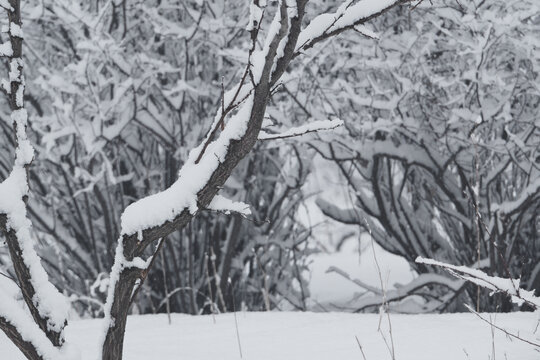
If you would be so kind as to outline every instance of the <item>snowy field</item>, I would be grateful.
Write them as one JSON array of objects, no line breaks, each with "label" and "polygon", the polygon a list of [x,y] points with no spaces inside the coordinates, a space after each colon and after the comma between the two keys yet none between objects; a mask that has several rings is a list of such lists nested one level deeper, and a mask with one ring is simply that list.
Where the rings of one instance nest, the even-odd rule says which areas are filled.
[{"label": "snowy field", "polygon": [[[378,328],[379,316],[370,314],[308,313],[271,312],[267,313],[237,313],[238,328],[242,351],[242,359],[255,360],[364,360],[354,336],[359,339],[367,360],[379,360],[392,359]],[[493,338],[490,326],[471,314],[425,315],[401,315],[393,314],[391,320],[396,360],[486,360],[490,359],[513,360],[540,360],[540,353],[530,345],[509,338],[496,329]],[[125,350],[126,360],[182,360],[236,360],[241,359],[233,314],[215,316],[215,325],[212,316],[200,316],[172,315],[172,325],[168,325],[167,315],[133,316],[129,318]],[[73,321],[67,329],[67,339],[77,344],[82,351],[84,359],[95,359],[100,321],[94,320]],[[540,334],[532,335],[538,318],[538,314],[528,313],[496,314],[495,324],[533,341],[540,342]],[[2,333],[0,339],[0,360],[24,359]],[[383,322],[383,333],[390,342],[386,317]],[[495,346],[495,358],[492,354]]]}]

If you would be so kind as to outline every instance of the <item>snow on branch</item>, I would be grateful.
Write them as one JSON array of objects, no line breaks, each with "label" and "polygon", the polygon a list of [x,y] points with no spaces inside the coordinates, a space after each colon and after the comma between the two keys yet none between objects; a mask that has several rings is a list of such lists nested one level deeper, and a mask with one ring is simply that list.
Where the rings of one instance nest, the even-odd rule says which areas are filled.
[{"label": "snow on branch", "polygon": [[258,138],[260,140],[265,140],[282,139],[305,135],[305,134],[315,132],[334,129],[343,125],[343,121],[338,119],[334,120],[321,120],[313,121],[301,126],[292,128],[282,133],[274,134],[270,134],[263,131],[260,131]]},{"label": "snow on branch", "polygon": [[[252,45],[249,50],[246,68],[236,86],[224,94],[210,130],[200,145],[192,150],[178,174],[178,179],[166,190],[139,200],[129,205],[121,216],[121,230],[104,310],[105,335],[102,354],[104,359],[117,359],[122,352],[122,343],[129,306],[135,295],[132,289],[146,278],[148,271],[126,266],[134,258],[141,255],[149,244],[185,226],[197,212],[210,206],[237,210],[240,205],[221,198],[212,203],[213,198],[242,158],[246,156],[256,143],[273,87],[285,72],[294,55],[307,1],[303,0],[280,0],[275,10],[274,18],[265,30],[265,38],[258,38],[260,26],[249,26]],[[264,17],[264,11],[251,8],[250,22]],[[254,5],[262,9],[266,1],[253,0]],[[371,13],[371,18],[378,13]],[[369,0],[368,4],[375,3]]]},{"label": "snow on branch", "polygon": [[353,5],[353,0],[347,0],[333,13],[320,15],[314,18],[302,32],[300,33],[295,51],[297,52],[306,49],[311,48],[314,44],[348,29],[353,29],[370,37],[376,38],[378,36],[370,30],[360,25],[397,4],[408,2],[404,0],[362,0]]},{"label": "snow on branch", "polygon": [[0,7],[8,11],[13,11],[13,8],[8,1],[9,0],[0,0]]},{"label": "snow on branch", "polygon": [[259,26],[263,16],[264,10],[266,6],[266,0],[260,0],[262,1],[254,2],[256,1],[251,1],[250,5],[249,18],[246,28],[247,31],[251,31],[256,30]]},{"label": "snow on branch", "polygon": [[0,44],[0,56],[12,56],[13,54],[13,52],[12,47],[10,42],[8,42]]},{"label": "snow on branch", "polygon": [[27,311],[15,298],[17,292],[0,285],[0,326],[11,340],[19,347],[23,347],[35,357],[32,358],[41,358],[45,360],[70,360],[78,358],[76,350],[65,346],[59,349],[52,344]]},{"label": "snow on branch", "polygon": [[22,198],[28,195],[28,188],[25,168],[16,166],[6,180],[0,184],[0,213],[6,216],[5,228],[10,234],[6,237],[14,242],[7,245],[11,248],[17,248],[20,252],[21,261],[28,272],[31,289],[28,295],[39,313],[40,317],[47,320],[47,328],[61,333],[67,318],[68,310],[68,302],[49,281],[46,273],[34,248],[34,243],[31,233],[31,223],[27,216],[26,205]]},{"label": "snow on branch", "polygon": [[210,179],[213,173],[224,160],[231,141],[240,139],[245,133],[250,116],[253,103],[253,95],[250,95],[241,108],[229,121],[227,125],[218,138],[207,146],[204,156],[196,163],[197,158],[201,150],[200,146],[191,151],[188,159],[184,166],[180,169],[178,179],[172,186],[165,190],[137,201],[127,207],[121,217],[122,235],[131,235],[143,230],[158,226],[172,220],[185,210],[193,214],[199,209],[197,195]]},{"label": "snow on branch", "polygon": [[236,202],[229,199],[225,197],[220,195],[216,195],[211,202],[208,207],[209,210],[224,212],[225,214],[229,214],[233,212],[246,216],[252,214],[248,204],[241,202]]},{"label": "snow on branch", "polygon": [[[224,94],[221,105],[208,134],[198,147],[193,149],[178,174],[178,179],[166,190],[134,202],[126,208],[121,216],[121,233],[111,274],[107,300],[104,310],[105,337],[103,341],[103,357],[112,360],[111,353],[121,353],[122,344],[118,339],[123,337],[129,307],[125,304],[132,301],[132,291],[136,281],[143,282],[148,271],[137,272],[134,268],[126,269],[126,264],[134,257],[140,255],[148,244],[166,236],[171,232],[186,224],[199,210],[207,207],[236,165],[254,146],[265,113],[268,94],[270,90],[270,75],[278,57],[284,55],[279,53],[281,40],[285,37],[290,23],[289,14],[286,3],[281,0],[279,10],[268,30],[264,47],[260,51],[255,48],[257,30],[252,31],[252,40],[253,44],[248,57],[248,63],[240,81],[232,90]],[[234,110],[237,111],[225,122],[226,116]]]},{"label": "snow on branch", "polygon": [[330,217],[333,219],[342,223],[355,225],[361,223],[361,210],[352,208],[343,209],[329,202],[322,198],[317,198],[316,203],[319,208],[325,215]]},{"label": "snow on branch", "polygon": [[538,177],[529,185],[521,192],[517,199],[510,201],[504,202],[500,204],[494,204],[492,209],[495,211],[498,211],[503,214],[511,214],[519,210],[522,206],[535,197],[540,194],[540,177]]},{"label": "snow on branch", "polygon": [[[14,9],[10,6],[8,10],[10,42],[0,45],[0,55],[9,57],[9,102],[12,110],[11,118],[15,132],[16,145],[14,166],[10,174],[0,185],[0,227],[5,235],[12,262],[22,291],[23,297],[33,318],[41,330],[44,338],[49,337],[49,346],[59,346],[63,344],[63,330],[66,323],[69,307],[67,300],[50,282],[46,273],[34,248],[34,240],[32,236],[32,226],[27,214],[26,200],[29,195],[29,191],[27,170],[34,158],[34,149],[29,139],[26,131],[28,120],[28,114],[24,107],[24,98],[25,80],[23,74],[22,45],[22,35],[20,13],[19,9]],[[0,308],[0,316],[20,332],[25,330],[27,326],[23,324],[22,315],[11,307],[6,308],[10,302],[0,300],[4,306]],[[33,343],[34,347],[41,347],[41,342]],[[2,327],[5,332],[9,331],[10,327]],[[25,339],[30,342],[30,333]],[[25,328],[19,329],[19,324]]]},{"label": "snow on branch", "polygon": [[[281,29],[285,26],[282,14],[278,11],[271,25],[263,48],[249,55],[247,69],[238,85],[231,90],[224,94],[224,104],[218,111],[211,128],[212,130],[201,144],[190,152],[188,159],[179,172],[177,181],[169,188],[161,192],[136,201],[127,207],[121,217],[121,234],[129,236],[140,231],[156,227],[174,219],[186,209],[193,215],[199,209],[198,202],[198,194],[210,180],[215,171],[226,158],[231,142],[241,140],[246,134],[254,105],[256,89],[261,82],[269,79],[263,79],[263,74],[268,75],[279,54],[278,45],[283,35]],[[227,113],[238,106],[238,111],[225,123],[225,117]],[[251,73],[251,83],[245,83],[247,72]],[[222,131],[216,139],[217,131],[221,126]]]},{"label": "snow on branch", "polygon": [[453,275],[457,277],[468,281],[480,286],[496,292],[505,293],[511,296],[513,302],[519,305],[523,304],[524,302],[540,310],[540,298],[534,296],[534,291],[527,291],[519,287],[520,283],[520,279],[510,279],[490,276],[478,269],[472,269],[465,266],[457,266],[421,257],[417,257],[416,262],[418,263],[440,267],[446,270]]}]

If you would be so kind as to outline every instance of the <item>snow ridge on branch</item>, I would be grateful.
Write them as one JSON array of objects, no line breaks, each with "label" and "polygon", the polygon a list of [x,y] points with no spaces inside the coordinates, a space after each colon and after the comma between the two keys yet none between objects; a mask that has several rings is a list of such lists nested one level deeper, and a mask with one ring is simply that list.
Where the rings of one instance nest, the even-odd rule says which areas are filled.
[{"label": "snow ridge on branch", "polygon": [[28,177],[27,170],[34,158],[34,149],[27,135],[28,114],[24,106],[24,97],[25,81],[23,73],[22,46],[22,36],[19,1],[8,3],[2,2],[0,6],[8,11],[9,24],[8,33],[10,41],[1,45],[0,55],[9,57],[9,80],[2,81],[4,89],[8,95],[12,112],[11,117],[15,134],[16,145],[14,166],[10,174],[0,185],[0,226],[4,233],[20,288],[27,307],[22,307],[18,302],[19,292],[3,291],[0,297],[0,326],[16,343],[20,347],[40,358],[55,360],[66,357],[73,359],[74,355],[65,353],[67,347],[61,347],[64,343],[63,330],[67,322],[69,306],[67,300],[51,283],[34,248],[34,240],[32,236],[32,224],[28,217],[26,203],[29,193]]},{"label": "snow ridge on branch", "polygon": [[354,28],[357,31],[369,37],[377,38],[376,34],[361,24],[374,15],[405,1],[401,0],[366,0],[360,1],[353,5],[354,0],[347,0],[333,14],[323,14],[315,17],[301,33],[299,37],[295,51],[297,52],[311,47],[317,42],[350,28]]},{"label": "snow ridge on branch", "polygon": [[534,296],[534,291],[528,291],[520,288],[520,279],[510,279],[491,276],[478,269],[472,269],[465,266],[457,266],[434,260],[421,257],[417,257],[416,262],[428,265],[438,266],[446,270],[456,277],[466,280],[480,286],[496,292],[505,293],[511,296],[513,302],[519,305],[523,304],[524,302],[540,310],[540,298]]},{"label": "snow ridge on branch", "polygon": [[232,212],[240,214],[246,216],[251,214],[251,210],[249,209],[249,205],[243,202],[236,202],[225,197],[220,195],[216,195],[209,205],[207,209],[211,210],[223,212],[226,214],[230,214]]}]

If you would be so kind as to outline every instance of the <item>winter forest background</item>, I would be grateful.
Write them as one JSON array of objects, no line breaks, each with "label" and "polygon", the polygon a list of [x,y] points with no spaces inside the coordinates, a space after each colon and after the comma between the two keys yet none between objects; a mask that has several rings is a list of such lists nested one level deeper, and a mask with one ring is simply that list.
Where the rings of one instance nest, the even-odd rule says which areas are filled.
[{"label": "winter forest background", "polygon": [[[164,238],[131,308],[131,314],[183,313],[197,315],[244,311],[285,311],[386,313],[529,312],[525,317],[536,321],[540,280],[540,5],[537,1],[432,0],[395,6],[369,21],[309,47],[300,45],[286,71],[272,88],[258,142],[236,168],[219,193],[234,202],[235,208],[217,207],[200,210],[188,225]],[[253,4],[245,0],[205,0],[95,1],[42,0],[22,2],[23,51],[28,132],[36,153],[27,175],[31,191],[27,205],[35,246],[51,282],[70,300],[70,319],[105,317],[107,295],[125,207],[137,200],[173,186],[191,151],[205,138],[227,91],[242,78],[251,51]],[[0,100],[0,180],[7,179],[12,171],[16,145],[8,96]],[[311,0],[306,4],[303,28],[320,13],[336,14],[363,1]],[[6,243],[0,238],[0,289],[17,278]],[[260,28],[267,27],[282,2],[269,1]],[[489,278],[520,279],[516,288],[489,286]],[[514,301],[521,290],[530,292],[532,301]],[[157,247],[147,246],[144,256],[151,259]],[[3,25],[8,26],[8,16],[0,16]],[[10,68],[8,58],[4,60],[6,75]],[[434,261],[468,268],[452,268]],[[538,331],[530,337],[540,343]],[[4,31],[0,43],[10,39]]]}]

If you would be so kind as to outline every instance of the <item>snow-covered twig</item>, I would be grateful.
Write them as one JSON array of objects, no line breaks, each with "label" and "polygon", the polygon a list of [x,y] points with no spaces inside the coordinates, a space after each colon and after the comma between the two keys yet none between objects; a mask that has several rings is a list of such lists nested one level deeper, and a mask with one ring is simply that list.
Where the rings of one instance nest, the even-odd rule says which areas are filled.
[{"label": "snow-covered twig", "polygon": [[504,293],[512,297],[513,302],[519,305],[526,303],[537,309],[540,309],[540,299],[534,295],[534,291],[528,291],[520,288],[520,279],[509,279],[491,276],[478,269],[472,269],[465,266],[457,266],[429,259],[418,257],[415,262],[440,267],[446,270],[456,277],[466,280],[480,286],[496,292]]},{"label": "snow-covered twig", "polygon": [[241,202],[236,202],[229,199],[225,197],[220,195],[216,195],[209,205],[207,209],[211,210],[223,212],[226,214],[230,214],[232,212],[240,214],[246,216],[252,214],[248,204]]},{"label": "snow-covered twig", "polygon": [[522,191],[516,199],[511,201],[507,201],[499,204],[495,204],[491,207],[493,211],[498,211],[504,215],[510,215],[518,211],[521,207],[527,203],[535,200],[540,194],[540,177],[538,177]]},{"label": "snow-covered twig", "polygon": [[411,1],[409,0],[364,0],[352,5],[352,1],[346,1],[332,14],[323,14],[315,17],[301,33],[298,40],[296,49],[297,53],[312,47],[317,43],[349,29],[355,29],[363,33],[375,37],[376,35],[366,28],[361,27],[361,25],[380,14],[397,5]]}]

